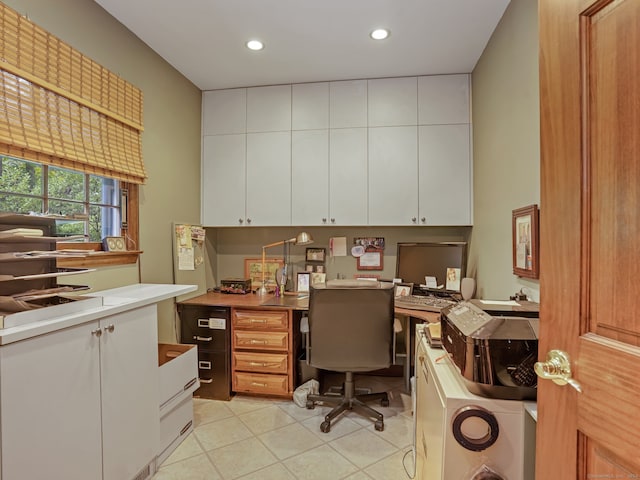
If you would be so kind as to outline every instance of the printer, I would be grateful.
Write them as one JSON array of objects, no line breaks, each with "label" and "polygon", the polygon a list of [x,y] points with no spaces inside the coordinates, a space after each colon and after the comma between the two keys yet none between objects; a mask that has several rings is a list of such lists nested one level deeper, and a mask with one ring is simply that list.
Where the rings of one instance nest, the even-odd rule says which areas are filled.
[{"label": "printer", "polygon": [[537,377],[534,371],[534,364],[537,360],[539,318],[533,316],[536,308],[527,308],[520,311],[505,311],[505,309],[486,307],[477,301],[464,301],[444,308],[441,312],[441,337],[443,346],[460,372],[466,386],[471,393],[491,398],[521,400],[537,398]]}]

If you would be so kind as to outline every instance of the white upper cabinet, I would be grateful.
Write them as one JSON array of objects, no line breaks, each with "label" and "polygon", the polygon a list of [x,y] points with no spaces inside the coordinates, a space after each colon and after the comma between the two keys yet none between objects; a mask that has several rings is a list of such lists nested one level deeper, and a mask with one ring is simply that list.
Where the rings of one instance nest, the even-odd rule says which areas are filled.
[{"label": "white upper cabinet", "polygon": [[330,128],[367,127],[367,80],[354,80],[352,81],[342,81],[330,82],[329,89],[330,102],[329,104]]},{"label": "white upper cabinet", "polygon": [[203,115],[202,124],[203,135],[231,134],[246,133],[246,89],[231,89],[225,90],[207,91],[203,92]]},{"label": "white upper cabinet", "polygon": [[247,88],[247,127],[246,132],[251,133],[258,132],[291,131],[291,85],[284,85],[282,86],[272,86]]},{"label": "white upper cabinet", "polygon": [[418,225],[418,149],[417,126],[406,126],[404,127],[378,127],[369,129],[369,201],[369,225]]},{"label": "white upper cabinet", "polygon": [[329,200],[330,204],[328,224],[345,226],[354,225],[368,225],[368,206],[367,193],[368,189],[367,144],[367,128],[342,128],[330,130],[329,177]]},{"label": "white upper cabinet", "polygon": [[235,135],[221,135],[205,136],[203,142],[202,183],[201,187],[202,209],[202,223],[206,226],[239,226],[245,224],[246,220],[245,201],[246,177],[246,134],[237,134]]},{"label": "white upper cabinet", "polygon": [[368,80],[368,127],[417,125],[417,77],[404,77],[402,78],[393,78]]},{"label": "white upper cabinet", "polygon": [[[247,170],[246,197],[246,224],[260,226],[286,226],[291,224],[291,131],[281,132],[253,133],[247,134],[246,166]],[[227,201],[234,201],[232,197]]]},{"label": "white upper cabinet", "polygon": [[470,126],[466,124],[455,124],[453,125],[432,125],[419,127],[419,188],[420,196],[419,205],[420,225],[472,225],[472,173],[470,147]]},{"label": "white upper cabinet", "polygon": [[472,166],[470,97],[471,93],[470,74],[457,74],[322,82],[209,91],[203,93],[202,223],[208,226],[372,225],[471,225],[473,219],[472,196]]},{"label": "white upper cabinet", "polygon": [[292,85],[292,130],[303,130],[326,129],[329,127],[329,83],[318,83],[298,84]]},{"label": "white upper cabinet", "polygon": [[470,76],[466,74],[458,75],[439,75],[418,77],[418,121],[420,125],[445,124],[466,124],[471,123],[470,114]]},{"label": "white upper cabinet", "polygon": [[329,203],[328,197],[329,193],[329,146],[328,129],[318,130],[292,131],[292,181],[291,185],[292,197],[291,207],[292,211],[292,225],[323,225],[328,223]]}]

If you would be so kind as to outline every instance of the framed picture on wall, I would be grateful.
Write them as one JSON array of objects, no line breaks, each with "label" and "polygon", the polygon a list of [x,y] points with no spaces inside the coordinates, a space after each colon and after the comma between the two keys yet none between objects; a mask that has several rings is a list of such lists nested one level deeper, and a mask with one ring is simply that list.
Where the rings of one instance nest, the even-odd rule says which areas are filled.
[{"label": "framed picture on wall", "polygon": [[539,218],[539,212],[536,204],[520,208],[512,211],[512,241],[513,273],[519,277],[532,278],[536,279],[539,278],[539,234],[538,230]]}]

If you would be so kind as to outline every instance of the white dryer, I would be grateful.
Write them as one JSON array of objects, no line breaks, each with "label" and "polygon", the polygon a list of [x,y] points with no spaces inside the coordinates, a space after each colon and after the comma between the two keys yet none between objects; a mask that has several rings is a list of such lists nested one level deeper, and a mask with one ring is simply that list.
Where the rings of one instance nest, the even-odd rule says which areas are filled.
[{"label": "white dryer", "polygon": [[468,391],[457,368],[444,349],[431,348],[422,330],[422,325],[418,325],[416,336],[416,419],[416,480],[534,480],[534,453],[531,447],[531,435],[536,435],[528,425],[523,401],[494,399],[475,395]]}]

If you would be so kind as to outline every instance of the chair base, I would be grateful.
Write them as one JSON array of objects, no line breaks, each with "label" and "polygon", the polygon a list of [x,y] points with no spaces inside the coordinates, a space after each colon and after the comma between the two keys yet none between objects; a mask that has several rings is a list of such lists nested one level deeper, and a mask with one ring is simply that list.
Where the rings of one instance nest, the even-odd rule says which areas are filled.
[{"label": "chair base", "polygon": [[352,410],[364,417],[374,420],[375,430],[384,431],[384,419],[383,414],[372,408],[365,403],[375,400],[380,400],[382,406],[385,407],[389,405],[389,401],[387,392],[357,394],[354,383],[352,372],[346,372],[345,381],[342,389],[342,395],[336,394],[312,395],[308,395],[306,407],[312,410],[317,402],[332,404],[337,404],[326,416],[319,429],[325,433],[329,433],[331,426],[331,422],[339,415],[347,410]]}]

